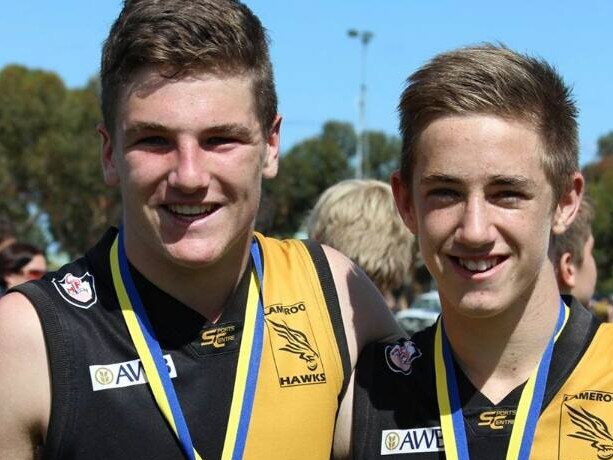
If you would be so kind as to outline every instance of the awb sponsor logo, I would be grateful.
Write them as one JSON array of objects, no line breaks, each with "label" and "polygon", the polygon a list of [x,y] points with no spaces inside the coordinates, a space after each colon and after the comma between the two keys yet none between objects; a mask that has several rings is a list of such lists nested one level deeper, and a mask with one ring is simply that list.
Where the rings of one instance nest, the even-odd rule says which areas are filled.
[{"label": "awb sponsor logo", "polygon": [[444,450],[442,431],[440,427],[428,427],[406,430],[383,430],[381,440],[381,455],[391,455],[421,453],[432,452],[439,452]]},{"label": "awb sponsor logo", "polygon": [[[90,374],[92,383],[93,391],[97,391],[124,387],[146,383],[148,382],[141,360],[136,360],[119,363],[103,365],[93,365],[89,366]],[[168,354],[163,356],[170,377],[173,378],[177,377],[176,369],[171,356]]]}]

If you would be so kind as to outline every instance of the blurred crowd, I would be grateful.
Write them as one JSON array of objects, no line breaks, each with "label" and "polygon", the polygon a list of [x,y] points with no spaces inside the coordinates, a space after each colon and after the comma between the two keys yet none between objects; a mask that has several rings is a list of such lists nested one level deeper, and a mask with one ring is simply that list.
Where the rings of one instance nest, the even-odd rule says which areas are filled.
[{"label": "blurred crowd", "polygon": [[32,244],[17,239],[7,232],[0,233],[0,296],[7,290],[17,285],[27,281],[39,279],[47,272],[47,262],[45,254],[43,250]]}]

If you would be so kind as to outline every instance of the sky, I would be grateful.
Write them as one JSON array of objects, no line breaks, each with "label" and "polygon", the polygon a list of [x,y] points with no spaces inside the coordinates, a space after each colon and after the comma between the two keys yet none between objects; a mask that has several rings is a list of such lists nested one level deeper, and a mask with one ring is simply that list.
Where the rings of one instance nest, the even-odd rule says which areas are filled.
[{"label": "sky", "polygon": [[[554,65],[573,88],[579,108],[581,165],[596,160],[597,138],[613,130],[613,61],[610,48],[613,43],[613,2],[609,0],[520,0],[501,2],[464,0],[246,0],[247,4],[260,18],[269,31],[273,63],[283,121],[282,148],[286,151],[297,142],[319,133],[324,122],[330,119],[358,123],[358,96],[361,79],[361,43],[346,34],[350,28],[374,33],[366,54],[366,127],[397,135],[396,105],[406,77],[435,54],[458,47],[487,41],[504,43],[515,50],[542,57]],[[122,4],[121,0],[0,0],[0,67],[13,63],[57,72],[70,88],[82,86],[98,71],[101,45]]]}]

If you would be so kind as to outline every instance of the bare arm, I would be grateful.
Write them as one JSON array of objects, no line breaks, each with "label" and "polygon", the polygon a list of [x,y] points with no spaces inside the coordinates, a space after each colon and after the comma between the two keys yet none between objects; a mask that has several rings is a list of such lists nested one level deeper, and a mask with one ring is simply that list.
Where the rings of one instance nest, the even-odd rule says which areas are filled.
[{"label": "bare arm", "polygon": [[0,298],[0,402],[0,427],[0,458],[8,458],[18,460],[35,458],[37,446],[43,443],[50,415],[50,379],[43,333],[38,317],[31,303],[22,294],[12,293]]},{"label": "bare arm", "polygon": [[[356,364],[359,354],[365,345],[378,340],[393,340],[405,335],[397,324],[380,293],[364,272],[338,251],[328,247],[324,246],[324,250],[328,259],[332,272],[338,296],[353,370]],[[337,420],[334,442],[334,459],[340,459],[351,458],[351,436],[353,393],[353,375],[341,404]]]}]

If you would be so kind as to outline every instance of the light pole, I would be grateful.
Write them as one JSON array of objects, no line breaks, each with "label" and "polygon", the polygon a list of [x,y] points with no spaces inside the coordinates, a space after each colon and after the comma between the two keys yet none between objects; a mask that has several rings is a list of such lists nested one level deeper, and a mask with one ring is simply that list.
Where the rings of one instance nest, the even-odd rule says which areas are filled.
[{"label": "light pole", "polygon": [[373,37],[373,33],[369,31],[363,30],[350,29],[347,33],[350,38],[356,38],[360,40],[361,44],[361,80],[359,98],[359,112],[357,132],[357,143],[356,154],[357,158],[356,177],[360,178],[364,177],[364,165],[367,164],[368,154],[368,147],[365,141],[364,136],[366,129],[365,122],[366,100],[367,87],[366,86],[366,55],[367,45]]}]

